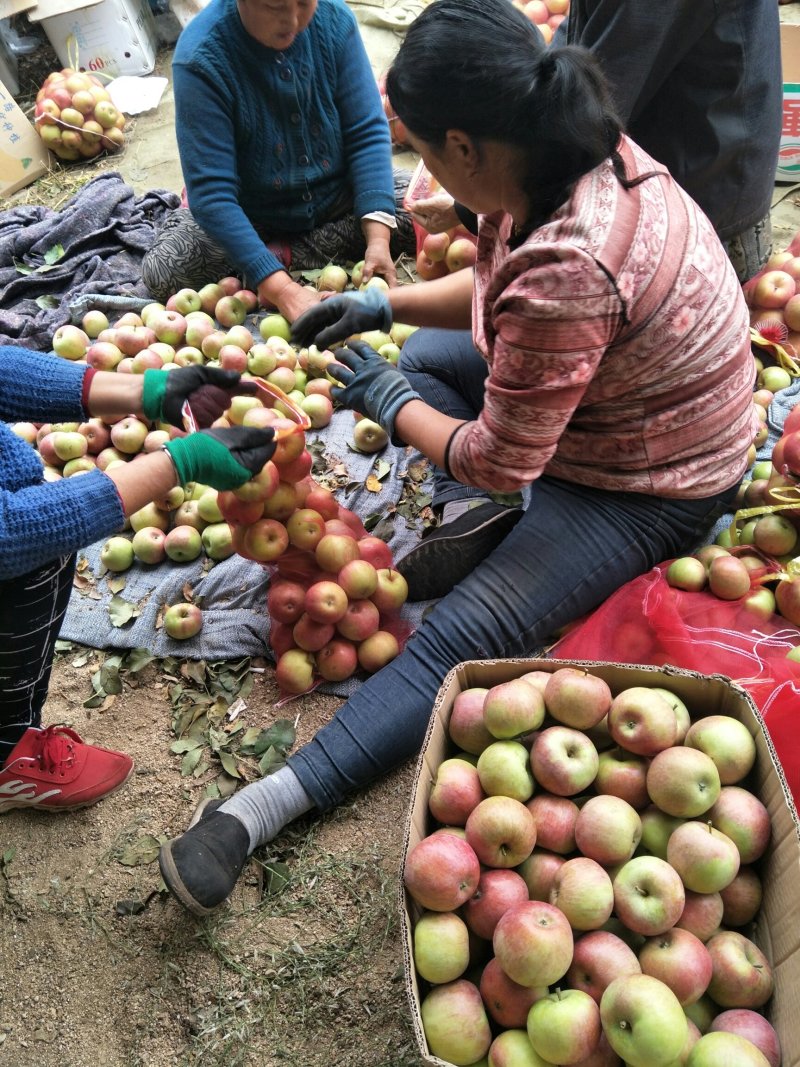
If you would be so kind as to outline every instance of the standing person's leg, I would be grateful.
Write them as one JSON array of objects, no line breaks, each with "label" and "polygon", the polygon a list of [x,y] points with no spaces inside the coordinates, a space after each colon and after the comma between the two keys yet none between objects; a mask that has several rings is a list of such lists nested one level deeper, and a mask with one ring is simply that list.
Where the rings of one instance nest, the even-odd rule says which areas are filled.
[{"label": "standing person's leg", "polygon": [[74,556],[60,558],[31,573],[0,584],[0,813],[16,808],[36,807],[48,810],[62,810],[90,805],[120,787],[132,770],[132,760],[123,754],[83,744],[73,730],[55,727],[41,730],[41,713],[47,694],[55,645],[69,601],[75,562]]},{"label": "standing person's leg", "polygon": [[740,283],[744,284],[756,275],[765,265],[772,251],[773,243],[771,218],[769,214],[753,226],[722,243],[736,271]]},{"label": "standing person's leg", "polygon": [[244,788],[162,849],[161,868],[169,887],[189,909],[204,915],[231,892],[250,850],[277,834],[288,811],[298,815],[314,808],[324,812],[345,796],[415,754],[421,745],[438,689],[448,671],[462,660],[525,656],[543,644],[559,628],[597,606],[621,585],[663,560],[686,550],[719,513],[718,498],[701,501],[678,501],[594,490],[544,478],[535,484],[528,510],[498,548],[434,608],[398,658],[366,681],[327,724],[275,774]]},{"label": "standing person's leg", "polygon": [[[396,564],[408,584],[410,601],[416,601],[442,597],[471,572],[503,539],[521,517],[522,510],[494,500],[488,491],[462,485],[439,468],[435,468],[432,506],[442,523],[425,531],[422,541]],[[412,334],[403,346],[399,366],[414,388],[429,405],[459,420],[468,421],[476,419],[483,406],[488,365],[474,346],[470,331],[420,329]]]}]

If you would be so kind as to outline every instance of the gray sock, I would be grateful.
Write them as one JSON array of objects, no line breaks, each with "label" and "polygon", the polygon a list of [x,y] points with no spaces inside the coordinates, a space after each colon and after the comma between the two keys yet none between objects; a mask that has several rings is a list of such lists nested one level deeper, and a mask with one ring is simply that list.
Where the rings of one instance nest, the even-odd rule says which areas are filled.
[{"label": "gray sock", "polygon": [[486,499],[471,497],[463,499],[448,502],[443,506],[442,515],[442,524],[450,523],[468,511],[477,506],[490,502]]},{"label": "gray sock", "polygon": [[315,805],[292,770],[287,765],[274,773],[250,784],[220,805],[219,811],[236,817],[246,828],[250,836],[250,851],[272,840],[288,823],[311,810]]}]

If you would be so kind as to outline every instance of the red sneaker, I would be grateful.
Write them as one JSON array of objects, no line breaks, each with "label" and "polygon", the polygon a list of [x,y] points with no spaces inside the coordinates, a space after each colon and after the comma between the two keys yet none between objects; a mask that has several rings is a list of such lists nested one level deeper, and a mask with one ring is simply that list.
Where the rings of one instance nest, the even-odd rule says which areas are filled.
[{"label": "red sneaker", "polygon": [[14,748],[0,771],[0,814],[16,808],[34,808],[53,811],[78,809],[92,804],[116,791],[127,780],[133,769],[132,759],[125,754],[84,743],[76,732],[62,725],[52,725],[44,729],[29,728]]}]

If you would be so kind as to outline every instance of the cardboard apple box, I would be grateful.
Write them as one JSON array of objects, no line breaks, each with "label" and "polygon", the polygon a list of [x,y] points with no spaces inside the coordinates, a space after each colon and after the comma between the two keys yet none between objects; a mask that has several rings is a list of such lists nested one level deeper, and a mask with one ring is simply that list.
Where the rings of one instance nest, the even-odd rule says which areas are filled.
[{"label": "cardboard apple box", "polygon": [[40,22],[62,65],[114,77],[123,75],[134,76],[151,74],[155,66],[157,38],[154,18],[148,0],[38,0],[37,6],[28,12],[29,21]]},{"label": "cardboard apple box", "polygon": [[16,103],[6,86],[0,81],[0,198],[7,196],[30,184],[48,171],[50,155],[33,126]]},{"label": "cardboard apple box", "polygon": [[781,23],[780,29],[783,91],[783,116],[782,131],[776,175],[776,182],[797,182],[800,178],[800,24]]},{"label": "cardboard apple box", "polygon": [[[771,815],[772,839],[766,855],[758,862],[764,890],[762,907],[750,936],[767,956],[774,970],[775,990],[765,1014],[778,1033],[783,1049],[782,1067],[800,1067],[800,825],[797,812],[759,712],[746,691],[725,677],[704,675],[667,666],[662,668],[550,659],[467,661],[449,671],[434,703],[430,724],[418,763],[407,821],[403,865],[410,849],[437,827],[428,810],[428,796],[439,763],[457,751],[448,735],[448,723],[455,698],[461,691],[475,686],[488,688],[534,670],[554,671],[565,666],[579,667],[606,680],[614,694],[633,686],[664,687],[683,699],[694,719],[715,713],[731,716],[745,724],[756,741],[756,765],[744,784],[759,796]],[[401,866],[400,901],[406,983],[414,1031],[422,1063],[431,1067],[453,1067],[430,1052],[420,1017],[421,992],[413,961],[413,927],[423,910],[403,889]]]}]

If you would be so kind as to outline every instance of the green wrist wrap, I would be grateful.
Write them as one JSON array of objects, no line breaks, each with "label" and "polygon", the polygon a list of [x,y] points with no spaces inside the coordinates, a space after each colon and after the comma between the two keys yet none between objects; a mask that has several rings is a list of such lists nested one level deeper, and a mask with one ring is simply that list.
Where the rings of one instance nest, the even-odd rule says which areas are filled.
[{"label": "green wrist wrap", "polygon": [[163,413],[163,402],[166,391],[169,372],[155,369],[146,369],[143,378],[142,411],[146,418],[152,421],[161,421]]},{"label": "green wrist wrap", "polygon": [[228,490],[238,488],[252,477],[251,472],[236,460],[229,449],[212,437],[202,433],[195,433],[183,438],[176,438],[163,446],[170,456],[176,469],[180,483],[184,485],[194,481],[209,485],[219,490]]}]

